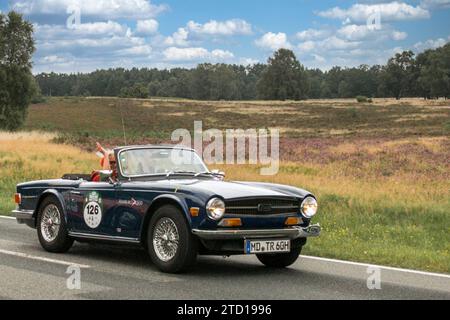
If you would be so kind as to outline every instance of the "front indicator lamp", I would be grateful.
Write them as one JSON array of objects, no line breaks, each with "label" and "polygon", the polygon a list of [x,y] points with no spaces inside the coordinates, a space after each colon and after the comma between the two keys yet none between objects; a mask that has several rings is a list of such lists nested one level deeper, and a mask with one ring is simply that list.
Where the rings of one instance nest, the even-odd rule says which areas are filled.
[{"label": "front indicator lamp", "polygon": [[242,222],[240,218],[233,218],[229,219],[223,219],[218,225],[221,227],[240,227],[242,226]]},{"label": "front indicator lamp", "polygon": [[299,217],[288,217],[285,222],[285,225],[288,226],[295,226],[299,225],[303,223],[302,219]]}]

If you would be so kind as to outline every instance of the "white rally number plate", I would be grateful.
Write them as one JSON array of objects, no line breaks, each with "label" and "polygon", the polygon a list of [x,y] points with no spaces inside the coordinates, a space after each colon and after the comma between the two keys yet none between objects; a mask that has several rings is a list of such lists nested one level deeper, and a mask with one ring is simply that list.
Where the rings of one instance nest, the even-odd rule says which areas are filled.
[{"label": "white rally number plate", "polygon": [[290,248],[291,242],[290,240],[245,240],[244,246],[245,248],[245,253],[248,254],[274,253],[290,252]]}]

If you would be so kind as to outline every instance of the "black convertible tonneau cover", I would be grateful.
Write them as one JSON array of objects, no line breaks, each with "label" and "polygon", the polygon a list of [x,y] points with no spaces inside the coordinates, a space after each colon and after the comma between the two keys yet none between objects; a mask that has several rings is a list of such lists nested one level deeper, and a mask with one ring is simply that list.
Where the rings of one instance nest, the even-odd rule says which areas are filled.
[{"label": "black convertible tonneau cover", "polygon": [[91,177],[91,175],[89,174],[66,174],[64,175],[63,175],[62,179],[67,180],[75,180],[73,181],[81,180],[90,181]]}]

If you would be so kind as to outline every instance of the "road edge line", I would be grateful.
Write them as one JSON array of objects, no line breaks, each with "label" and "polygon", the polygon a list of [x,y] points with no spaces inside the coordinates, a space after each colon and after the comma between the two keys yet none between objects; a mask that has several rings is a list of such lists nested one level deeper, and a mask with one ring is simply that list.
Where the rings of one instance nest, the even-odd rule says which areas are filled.
[{"label": "road edge line", "polygon": [[63,265],[68,266],[78,266],[78,267],[86,269],[91,268],[91,266],[82,264],[59,260],[31,255],[24,253],[0,249],[0,254],[2,254],[19,257],[35,260],[45,262]]},{"label": "road edge line", "polygon": [[15,220],[17,218],[10,216],[0,215],[0,218],[5,219],[11,220]]},{"label": "road edge line", "polygon": [[417,270],[400,268],[380,265],[358,262],[348,261],[335,259],[318,257],[305,255],[303,255],[300,257],[315,260],[337,263],[357,266],[372,267],[376,267],[382,269],[401,272],[431,276],[445,278],[450,279],[450,275],[440,273],[436,273]]}]

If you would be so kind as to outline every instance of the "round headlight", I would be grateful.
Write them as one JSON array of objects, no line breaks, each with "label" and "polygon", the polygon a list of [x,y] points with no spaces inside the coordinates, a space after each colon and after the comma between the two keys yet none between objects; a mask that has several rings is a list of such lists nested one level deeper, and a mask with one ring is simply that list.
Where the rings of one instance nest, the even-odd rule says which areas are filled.
[{"label": "round headlight", "polygon": [[215,220],[219,220],[224,216],[225,212],[225,204],[221,199],[217,198],[213,198],[207,203],[206,210],[208,215],[211,219]]},{"label": "round headlight", "polygon": [[301,206],[301,212],[304,217],[309,219],[313,217],[316,214],[318,206],[317,201],[312,197],[306,197],[302,203]]}]

